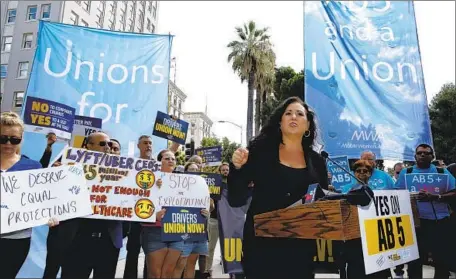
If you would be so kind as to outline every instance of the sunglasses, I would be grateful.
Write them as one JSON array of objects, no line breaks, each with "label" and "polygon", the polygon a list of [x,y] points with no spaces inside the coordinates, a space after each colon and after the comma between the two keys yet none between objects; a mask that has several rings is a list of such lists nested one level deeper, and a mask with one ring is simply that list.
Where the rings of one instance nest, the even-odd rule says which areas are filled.
[{"label": "sunglasses", "polygon": [[101,141],[98,143],[90,143],[92,144],[96,144],[102,147],[106,146],[107,144],[111,149],[113,145],[113,143],[109,141],[110,142],[105,141]]},{"label": "sunglasses", "polygon": [[398,173],[397,171],[394,173],[399,174],[400,174],[400,170]]},{"label": "sunglasses", "polygon": [[7,144],[9,142],[13,145],[17,145],[21,143],[22,139],[23,138],[20,138],[14,137],[4,135],[0,136],[0,144]]},{"label": "sunglasses", "polygon": [[420,151],[415,153],[417,154],[415,155],[420,155],[418,156],[422,155],[426,155],[429,156],[433,154],[432,152]]},{"label": "sunglasses", "polygon": [[365,169],[356,169],[355,173],[356,171],[356,173],[365,174],[369,173],[369,170]]}]

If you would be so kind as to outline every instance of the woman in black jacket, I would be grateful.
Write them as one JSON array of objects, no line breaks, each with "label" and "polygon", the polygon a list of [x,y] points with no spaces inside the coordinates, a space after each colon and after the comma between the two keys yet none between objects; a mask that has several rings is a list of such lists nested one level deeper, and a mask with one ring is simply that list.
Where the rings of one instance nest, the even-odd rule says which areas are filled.
[{"label": "woman in black jacket", "polygon": [[[287,99],[277,107],[258,136],[251,141],[247,149],[239,148],[233,155],[228,182],[228,192],[230,205],[236,207],[243,206],[249,194],[249,182],[254,184],[251,203],[244,228],[243,249],[243,268],[247,278],[313,278],[313,258],[316,253],[316,240],[309,240],[281,238],[269,238],[255,237],[253,219],[254,215],[287,207],[304,197],[310,184],[318,183],[326,190],[328,186],[326,165],[323,158],[313,149],[317,135],[317,128],[314,114],[303,101],[295,96]],[[316,199],[324,194],[318,187]]]}]

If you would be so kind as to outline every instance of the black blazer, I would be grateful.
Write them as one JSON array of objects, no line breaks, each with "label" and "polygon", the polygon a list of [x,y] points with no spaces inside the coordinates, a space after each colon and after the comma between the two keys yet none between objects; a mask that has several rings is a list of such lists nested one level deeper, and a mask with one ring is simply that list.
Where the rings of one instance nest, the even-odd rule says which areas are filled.
[{"label": "black blazer", "polygon": [[[255,199],[256,186],[261,187],[275,187],[270,189],[272,191],[262,191],[261,200],[272,200],[277,198],[276,192],[280,192],[280,187],[272,185],[271,179],[278,171],[279,163],[279,149],[278,146],[272,150],[271,149],[254,151],[256,150],[249,151],[249,157],[247,162],[241,169],[237,170],[231,162],[230,167],[230,172],[228,178],[228,201],[232,207],[244,206],[249,196],[253,194]],[[328,189],[328,180],[327,169],[325,159],[316,152],[312,150],[305,152],[305,159],[309,175],[311,176],[312,183],[319,183],[323,189]],[[253,204],[254,208],[253,211],[257,213],[263,211],[263,206]],[[318,187],[315,197],[317,199],[325,195]],[[253,189],[253,193],[251,193],[251,189],[247,186],[252,180],[255,185]]]}]

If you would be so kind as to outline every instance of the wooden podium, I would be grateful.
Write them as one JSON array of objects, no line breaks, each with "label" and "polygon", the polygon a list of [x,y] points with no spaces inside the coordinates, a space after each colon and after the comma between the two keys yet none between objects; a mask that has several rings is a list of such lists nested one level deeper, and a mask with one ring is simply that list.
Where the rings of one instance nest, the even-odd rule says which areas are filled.
[{"label": "wooden podium", "polygon": [[287,208],[260,214],[254,216],[254,224],[256,236],[265,237],[276,237],[291,238],[314,239],[348,240],[360,238],[360,234],[358,216],[358,210],[356,206],[350,204],[344,200],[338,200],[334,201],[318,201],[313,203],[300,205],[291,208]]},{"label": "wooden podium", "polygon": [[[345,200],[336,200],[334,201],[319,201],[312,203],[300,205],[291,208],[287,208],[259,214],[254,216],[254,226],[256,236],[265,237],[297,238],[306,239],[348,240],[360,238],[360,232],[357,206],[351,205]],[[419,227],[419,216],[417,208],[416,197],[411,194],[411,203],[415,227]]]}]

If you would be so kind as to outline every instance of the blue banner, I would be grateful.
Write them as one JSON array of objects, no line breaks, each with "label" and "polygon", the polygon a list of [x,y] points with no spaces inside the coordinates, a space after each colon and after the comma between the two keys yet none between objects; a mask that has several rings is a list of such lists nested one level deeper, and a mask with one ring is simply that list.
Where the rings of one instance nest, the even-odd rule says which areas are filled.
[{"label": "blue banner", "polygon": [[176,207],[166,207],[166,212],[161,222],[162,226],[161,241],[202,241],[208,240],[207,231],[207,218],[202,215],[201,212],[202,208]]},{"label": "blue banner", "polygon": [[[140,135],[152,135],[153,127],[157,111],[167,111],[170,56],[173,36],[167,35],[125,33],[50,22],[40,21],[38,32],[38,41],[26,96],[43,98],[75,108],[77,115],[93,117],[102,119],[103,130],[112,138],[119,140],[122,146],[122,155],[139,155],[136,145]],[[41,278],[45,263],[47,227],[38,227],[33,229],[32,245],[27,259],[21,270],[19,277]],[[40,160],[46,146],[46,138],[38,134],[26,132],[21,152],[33,159]],[[167,140],[154,138],[154,154],[167,147]],[[61,152],[65,144],[57,142],[53,145],[52,160]],[[124,255],[124,247],[120,255]]]},{"label": "blue banner", "polygon": [[189,123],[185,121],[179,119],[175,119],[169,115],[162,112],[158,111],[153,131],[153,135],[162,138],[167,139],[180,144],[185,145],[185,143],[187,136],[188,127]]},{"label": "blue banner", "polygon": [[211,147],[207,147],[199,148],[195,150],[196,155],[200,156],[202,158],[204,166],[216,166],[221,164],[222,160],[222,146],[215,146]]},{"label": "blue banner", "polygon": [[[26,96],[38,97],[74,107],[77,115],[93,117],[102,119],[103,130],[111,137],[120,141],[123,155],[139,154],[136,145],[140,135],[151,135],[157,111],[167,111],[169,70],[172,36],[168,35],[125,33],[50,22],[40,20],[38,43],[28,86]],[[22,153],[33,159],[39,160],[46,145],[45,139],[26,133]],[[155,154],[167,147],[167,141],[156,137],[154,141]],[[60,145],[53,145],[53,155],[58,154],[64,146]],[[41,145],[43,150],[35,147]]]},{"label": "blue banner", "polygon": [[[327,168],[329,173],[330,171],[331,175],[331,185],[332,185],[337,189],[335,190],[339,190],[344,186],[352,183],[352,177],[343,170],[338,166],[332,162],[328,160],[327,163]],[[330,158],[341,166],[346,170],[350,171],[349,161],[347,156],[339,156]]]},{"label": "blue banner", "polygon": [[222,184],[222,178],[221,174],[211,173],[201,173],[201,177],[205,179],[208,186],[209,187],[210,197],[215,200],[220,200],[221,196],[221,192],[224,187]]},{"label": "blue banner", "polygon": [[25,131],[33,133],[47,134],[52,133],[56,134],[58,139],[70,140],[73,129],[75,113],[75,109],[69,106],[48,100],[33,97],[29,97],[26,101],[23,118],[25,126]]},{"label": "blue banner", "polygon": [[306,102],[316,111],[325,148],[331,156],[346,155],[351,159],[359,157],[362,151],[369,150],[374,151],[379,159],[403,160],[414,161],[414,149],[420,143],[432,144],[429,116],[416,28],[414,7],[411,1],[306,1],[304,12],[305,92]]}]

